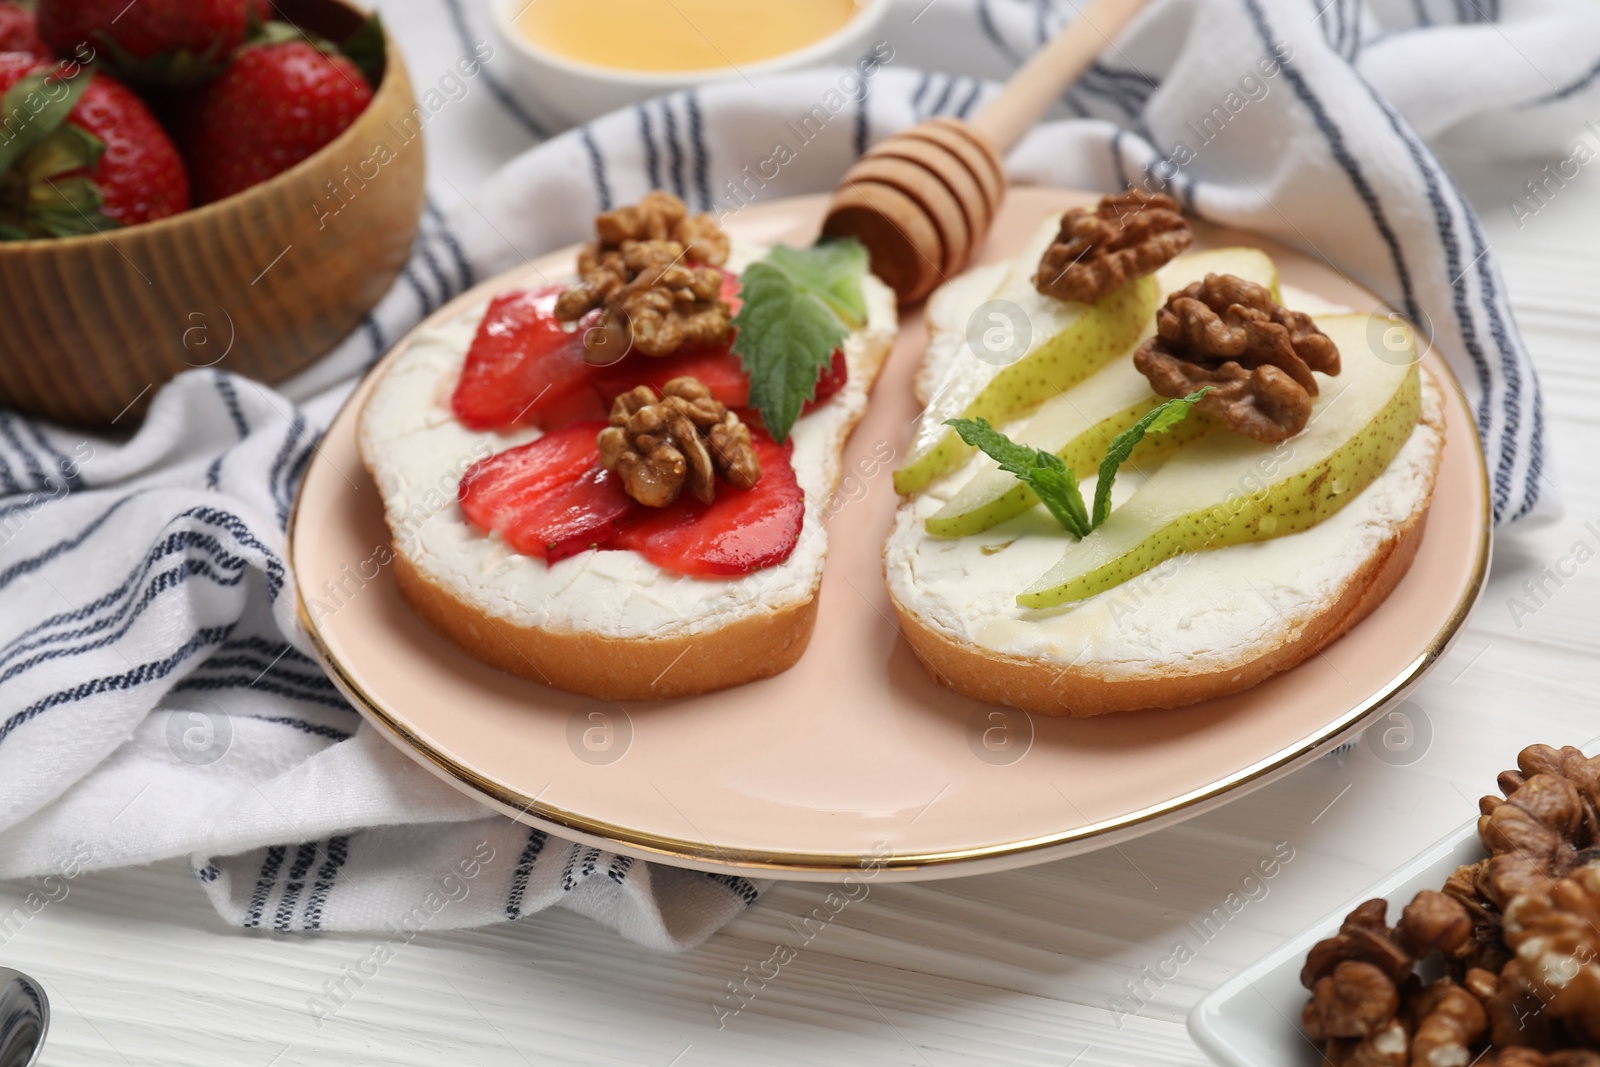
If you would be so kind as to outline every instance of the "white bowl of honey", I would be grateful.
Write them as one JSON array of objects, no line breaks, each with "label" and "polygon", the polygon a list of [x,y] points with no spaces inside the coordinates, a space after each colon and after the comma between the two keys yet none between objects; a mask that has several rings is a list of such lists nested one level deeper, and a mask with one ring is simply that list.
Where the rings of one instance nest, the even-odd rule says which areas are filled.
[{"label": "white bowl of honey", "polygon": [[892,0],[488,0],[495,25],[540,116],[563,125],[576,124],[654,96],[712,81],[744,78],[836,63],[853,64],[873,50],[871,37],[886,15]]}]

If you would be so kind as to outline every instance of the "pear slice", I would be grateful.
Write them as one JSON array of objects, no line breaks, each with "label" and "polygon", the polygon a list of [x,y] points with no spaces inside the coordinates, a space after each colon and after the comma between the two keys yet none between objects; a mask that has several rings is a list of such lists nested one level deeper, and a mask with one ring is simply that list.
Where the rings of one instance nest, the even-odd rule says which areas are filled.
[{"label": "pear slice", "polygon": [[[1045,402],[1021,428],[1007,434],[1020,443],[1055,452],[1071,470],[1087,473],[1096,469],[1110,441],[1162,401],[1128,358],[1117,358],[1076,387]],[[986,457],[980,457],[975,475],[937,512],[926,520],[925,527],[931,536],[951,538],[978,534],[1027,510],[1039,501],[1033,491]],[[1256,248],[1232,247],[1179,256],[1155,274],[1163,298],[1212,273],[1229,273],[1265,286],[1279,299],[1277,269],[1268,255]],[[1153,463],[1217,425],[1210,417],[1196,411],[1166,433],[1147,435],[1128,459],[1135,468]],[[1153,315],[1135,344],[1153,333]]]},{"label": "pear slice", "polygon": [[[955,417],[984,418],[994,425],[1003,424],[1077,384],[1128,350],[1153,316],[1161,295],[1155,277],[1139,278],[1092,305],[1061,301],[1036,292],[1031,275],[1060,223],[1052,217],[1017,258],[993,297],[973,314],[978,329],[1001,328],[1008,319],[1012,330],[1026,333],[1021,356],[991,363],[963,342],[951,360],[942,386],[920,417],[907,462],[893,474],[895,490],[904,496],[921,490],[938,477],[959,466],[973,451],[944,421]],[[968,331],[968,321],[932,324],[945,330]]]},{"label": "pear slice", "polygon": [[1404,349],[1374,348],[1374,339],[1391,336],[1392,324],[1364,315],[1317,316],[1316,323],[1341,350],[1342,374],[1321,380],[1322,389],[1305,430],[1279,445],[1268,446],[1229,432],[1212,433],[1175,454],[1092,534],[1068,548],[1058,564],[1016,598],[1023,608],[1048,608],[1090,597],[1120,584],[1180,554],[1288,535],[1315,526],[1354,498],[1384,471],[1416,426],[1420,412],[1420,379],[1413,340],[1407,331]]}]

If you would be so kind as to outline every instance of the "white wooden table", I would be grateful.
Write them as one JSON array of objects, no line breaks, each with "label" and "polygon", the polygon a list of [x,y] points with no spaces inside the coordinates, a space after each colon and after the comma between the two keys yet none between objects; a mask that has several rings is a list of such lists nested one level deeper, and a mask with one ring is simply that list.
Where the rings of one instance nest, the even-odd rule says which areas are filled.
[{"label": "white wooden table", "polygon": [[[1461,176],[1479,205],[1547,392],[1553,478],[1564,490],[1568,517],[1559,525],[1501,538],[1486,596],[1452,653],[1411,697],[1432,724],[1432,746],[1410,766],[1386,764],[1360,744],[1211,814],[1116,849],[1018,872],[917,885],[872,885],[868,898],[848,906],[742,1011],[719,1028],[714,1006],[732,1007],[728,985],[795,936],[789,924],[821,903],[826,886],[782,885],[701,948],[680,956],[653,956],[573,913],[552,912],[480,931],[417,936],[320,1029],[306,1002],[368,953],[372,936],[257,936],[223,926],[179,864],[83,877],[0,948],[0,960],[44,979],[54,1003],[47,1067],[82,1065],[508,1065],[576,1062],[650,1065],[830,1063],[851,1064],[1204,1064],[1183,1028],[1187,1009],[1234,971],[1474,814],[1476,800],[1525,743],[1583,743],[1600,733],[1594,666],[1600,654],[1600,562],[1590,562],[1519,628],[1506,600],[1581,539],[1600,549],[1600,537],[1582,525],[1600,518],[1600,358],[1600,177],[1586,171],[1519,231],[1504,205],[1538,165]],[[1218,906],[1277,842],[1287,842],[1294,856],[1258,897],[1202,937],[1187,921]],[[0,884],[0,914],[19,903],[27,887]],[[1169,962],[1182,942],[1194,956],[1176,968]]]}]

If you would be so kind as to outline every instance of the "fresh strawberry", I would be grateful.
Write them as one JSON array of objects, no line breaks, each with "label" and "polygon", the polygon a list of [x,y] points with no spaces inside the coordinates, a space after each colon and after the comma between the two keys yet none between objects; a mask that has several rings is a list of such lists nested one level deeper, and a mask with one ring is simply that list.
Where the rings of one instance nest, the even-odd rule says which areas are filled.
[{"label": "fresh strawberry", "polygon": [[460,422],[473,430],[500,429],[523,423],[549,429],[578,418],[603,418],[606,412],[592,386],[593,370],[584,360],[580,333],[569,333],[554,316],[554,305],[562,286],[547,286],[542,288],[498,294],[491,302],[469,348],[462,374],[452,396],[452,408]]},{"label": "fresh strawberry", "polygon": [[43,58],[49,58],[52,52],[38,35],[35,18],[32,13],[5,0],[0,0],[0,52],[24,52]]},{"label": "fresh strawberry", "polygon": [[459,488],[459,504],[466,519],[481,530],[499,532],[516,551],[554,562],[611,540],[624,516],[637,506],[622,490],[616,477],[599,466],[596,437],[604,422],[579,422],[473,464],[464,475]]},{"label": "fresh strawberry", "polygon": [[185,130],[185,146],[197,202],[208,203],[230,196],[285,171],[333,140],[349,126],[371,101],[372,90],[362,72],[345,56],[324,51],[304,40],[285,40],[245,46],[226,70],[203,91]]},{"label": "fresh strawberry", "polygon": [[716,347],[655,358],[631,355],[613,365],[593,369],[593,381],[607,402],[640,384],[649,385],[658,392],[667,381],[680,376],[693,376],[706,385],[715,399],[729,407],[742,408],[748,404],[749,381],[736,356],[724,344]]},{"label": "fresh strawberry", "polygon": [[804,517],[804,493],[797,481],[790,459],[793,446],[776,444],[766,433],[753,429],[752,437],[763,475],[752,489],[740,492],[719,481],[715,500],[708,506],[686,494],[664,509],[637,507],[623,520],[621,528],[605,547],[634,550],[665,570],[697,576],[738,576],[786,561],[797,543]]},{"label": "fresh strawberry", "polygon": [[0,239],[79,235],[105,228],[110,224],[132,225],[173,215],[188,208],[188,181],[176,150],[150,111],[131,91],[107,75],[82,71],[67,80],[49,63],[21,53],[0,53],[0,114],[32,116],[8,131],[10,136],[0,148]]},{"label": "fresh strawberry", "polygon": [[229,54],[243,42],[255,0],[141,0],[131,4],[126,0],[38,0],[37,11],[40,36],[62,56],[75,55],[86,46],[99,52],[121,78],[138,83],[177,85],[195,84],[217,74]]},{"label": "fresh strawberry", "polygon": [[68,119],[102,140],[105,150],[90,176],[103,195],[102,213],[124,226],[175,215],[189,208],[188,179],[179,153],[151,112],[132,91],[107,75],[96,74]]}]

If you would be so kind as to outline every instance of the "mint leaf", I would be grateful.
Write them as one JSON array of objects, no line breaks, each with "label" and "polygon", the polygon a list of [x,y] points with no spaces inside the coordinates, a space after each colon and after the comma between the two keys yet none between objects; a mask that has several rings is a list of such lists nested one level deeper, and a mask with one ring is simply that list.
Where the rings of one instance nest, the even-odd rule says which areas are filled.
[{"label": "mint leaf", "polygon": [[1059,457],[1050,452],[1015,443],[983,419],[947,419],[945,425],[952,426],[965,443],[978,448],[997,462],[1002,470],[1015,476],[1031,488],[1063,527],[1081,539],[1092,530],[1076,475]]},{"label": "mint leaf", "polygon": [[849,330],[865,322],[866,312],[860,282],[868,264],[864,248],[854,241],[842,241],[805,249],[776,245],[766,258],[746,268],[740,279],[741,310],[731,323],[737,331],[732,348],[750,379],[750,404],[760,412],[768,431],[779,442],[786,440],[806,401],[814,396],[818,379]]},{"label": "mint leaf", "polygon": [[1117,470],[1147,433],[1163,433],[1182,421],[1211,388],[1207,386],[1185,397],[1168,400],[1149,412],[1129,428],[1113,439],[1099,468],[1094,501],[1094,511],[1091,529],[1102,524],[1111,512],[1111,494]]},{"label": "mint leaf", "polygon": [[1113,439],[1099,469],[1092,516],[1087,514],[1076,474],[1056,454],[1014,442],[983,419],[949,419],[944,424],[953,427],[964,442],[978,448],[997,462],[1002,471],[1012,474],[1034,491],[1050,512],[1067,531],[1082,539],[1107,520],[1111,510],[1111,494],[1116,472],[1147,433],[1163,433],[1184,419],[1211,388],[1207,387],[1185,397],[1166,401],[1139,419],[1137,423]]},{"label": "mint leaf", "polygon": [[782,271],[799,287],[819,296],[850,329],[858,328],[866,322],[867,313],[860,282],[868,267],[868,256],[864,246],[851,238],[819,244],[811,248],[801,249],[780,245],[772,249],[765,261]]}]

